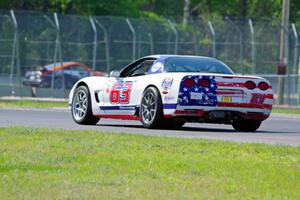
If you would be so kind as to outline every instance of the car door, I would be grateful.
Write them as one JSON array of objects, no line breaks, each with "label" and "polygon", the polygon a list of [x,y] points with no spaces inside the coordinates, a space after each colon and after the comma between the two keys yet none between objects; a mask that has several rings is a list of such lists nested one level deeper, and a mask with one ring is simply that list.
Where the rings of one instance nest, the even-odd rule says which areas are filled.
[{"label": "car door", "polygon": [[128,72],[121,77],[112,77],[108,78],[108,83],[105,87],[105,91],[104,100],[105,102],[103,108],[106,114],[129,115],[134,115],[136,111],[136,107],[139,106],[138,98],[141,94],[143,77],[148,74],[147,73],[154,61],[153,59],[151,60],[144,60],[132,66],[132,69],[128,70]]}]

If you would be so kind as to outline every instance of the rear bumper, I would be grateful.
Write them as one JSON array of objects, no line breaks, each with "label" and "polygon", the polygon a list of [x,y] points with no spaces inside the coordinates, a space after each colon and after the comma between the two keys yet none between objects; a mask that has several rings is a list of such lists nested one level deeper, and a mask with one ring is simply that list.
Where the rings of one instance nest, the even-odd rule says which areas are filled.
[{"label": "rear bumper", "polygon": [[[240,105],[241,107],[236,103],[236,107],[220,106],[186,106],[174,105],[173,107],[174,109],[169,109],[164,106],[164,116],[167,118],[177,118],[183,121],[194,121],[208,123],[230,123],[238,117],[239,118],[252,119],[263,120],[267,119],[270,115],[272,107],[256,106],[252,106],[248,107],[243,104]],[[170,108],[172,107],[169,104],[168,106]]]},{"label": "rear bumper", "polygon": [[42,86],[41,85],[41,80],[26,80],[26,78],[23,82],[24,87],[25,86],[38,87]]}]

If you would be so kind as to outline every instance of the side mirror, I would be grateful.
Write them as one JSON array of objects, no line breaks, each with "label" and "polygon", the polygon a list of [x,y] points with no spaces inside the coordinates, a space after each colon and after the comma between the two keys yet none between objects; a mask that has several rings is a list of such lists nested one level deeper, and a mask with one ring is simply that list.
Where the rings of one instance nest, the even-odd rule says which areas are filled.
[{"label": "side mirror", "polygon": [[114,70],[110,72],[110,77],[120,77],[120,72],[116,70]]}]

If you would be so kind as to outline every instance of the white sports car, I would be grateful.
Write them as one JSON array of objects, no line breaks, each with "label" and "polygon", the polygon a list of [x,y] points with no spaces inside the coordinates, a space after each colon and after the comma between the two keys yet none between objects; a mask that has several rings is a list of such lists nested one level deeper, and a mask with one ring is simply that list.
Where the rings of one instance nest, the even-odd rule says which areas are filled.
[{"label": "white sports car", "polygon": [[254,76],[249,76],[235,75],[231,69],[223,63],[213,58],[196,56],[166,55],[154,55],[141,58],[130,64],[120,71],[112,71],[109,77],[89,77],[79,80],[73,87],[70,93],[69,103],[74,121],[79,124],[96,124],[100,118],[107,118],[133,120],[140,120],[145,128],[179,128],[188,122],[231,124],[238,131],[256,131],[260,126],[262,121],[268,118],[272,110],[273,96],[272,88],[269,82],[262,78]]}]

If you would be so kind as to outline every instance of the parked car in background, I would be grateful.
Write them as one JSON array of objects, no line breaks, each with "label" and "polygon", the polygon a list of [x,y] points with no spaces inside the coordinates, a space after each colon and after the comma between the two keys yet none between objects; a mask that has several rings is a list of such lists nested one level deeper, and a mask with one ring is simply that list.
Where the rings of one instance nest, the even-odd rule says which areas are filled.
[{"label": "parked car in background", "polygon": [[69,62],[58,62],[41,67],[33,71],[27,71],[24,78],[23,83],[24,86],[38,87],[47,88],[51,88],[52,86],[51,84],[53,79],[53,87],[58,89],[63,87],[63,79],[65,82],[65,87],[70,90],[75,83],[82,78],[92,76],[107,76],[107,73],[104,72],[94,71],[86,65],[79,62],[71,61]]}]

